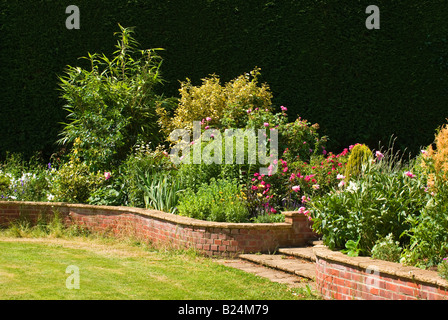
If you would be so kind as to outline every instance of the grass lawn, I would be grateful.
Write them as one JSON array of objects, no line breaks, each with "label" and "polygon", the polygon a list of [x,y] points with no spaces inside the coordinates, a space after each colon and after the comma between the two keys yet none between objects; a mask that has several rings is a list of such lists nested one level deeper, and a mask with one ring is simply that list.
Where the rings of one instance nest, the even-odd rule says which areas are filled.
[{"label": "grass lawn", "polygon": [[[294,289],[242,271],[221,265],[209,258],[202,257],[192,252],[155,250],[147,247],[113,239],[100,239],[87,237],[63,238],[42,237],[36,238],[18,238],[9,236],[3,232],[0,236],[0,300],[22,299],[45,300],[43,299],[70,300],[97,299],[101,300],[114,299],[209,300],[236,300],[257,299],[270,300],[313,299],[304,289]],[[79,271],[79,289],[67,289],[66,282],[72,273],[66,273],[67,266],[76,266]]]}]

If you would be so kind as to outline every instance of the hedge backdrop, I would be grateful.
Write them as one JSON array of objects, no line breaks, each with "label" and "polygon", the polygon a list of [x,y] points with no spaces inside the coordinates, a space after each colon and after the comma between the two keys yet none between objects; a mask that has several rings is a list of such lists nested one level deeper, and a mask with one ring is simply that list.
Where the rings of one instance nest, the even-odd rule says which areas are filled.
[{"label": "hedge backdrop", "polygon": [[[6,151],[30,154],[40,150],[46,158],[57,149],[56,140],[66,115],[62,108],[64,103],[59,96],[57,76],[62,74],[66,65],[85,65],[79,58],[93,52],[113,53],[116,40],[113,33],[119,31],[118,23],[125,27],[135,26],[135,35],[142,48],[164,47],[162,73],[167,83],[159,89],[167,96],[178,96],[179,82],[189,78],[196,84],[213,72],[225,82],[257,66],[261,68],[262,81],[269,84],[274,95],[274,104],[287,106],[292,122],[298,115],[321,125],[321,133],[330,136],[330,147],[335,151],[357,142],[367,143],[371,148],[378,147],[379,140],[386,144],[392,134],[397,137],[397,145],[415,152],[432,142],[436,128],[444,123],[448,115],[448,45],[448,0],[368,0],[196,0],[192,1],[168,0],[0,0],[0,28],[1,32],[0,55],[1,66],[0,77],[0,153],[3,158]],[[73,4],[80,8],[80,30],[69,30],[65,27],[66,7]],[[368,30],[365,25],[367,5],[374,3],[380,10],[380,30]]]}]

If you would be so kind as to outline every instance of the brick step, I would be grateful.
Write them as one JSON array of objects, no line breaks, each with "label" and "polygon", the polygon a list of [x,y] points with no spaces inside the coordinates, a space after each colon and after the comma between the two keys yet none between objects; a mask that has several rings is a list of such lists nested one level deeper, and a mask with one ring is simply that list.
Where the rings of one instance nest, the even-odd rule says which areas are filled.
[{"label": "brick step", "polygon": [[261,265],[282,271],[315,281],[315,267],[314,263],[309,260],[305,259],[298,258],[292,255],[276,254],[240,254],[238,258],[248,261]]},{"label": "brick step", "polygon": [[313,251],[313,247],[297,247],[293,248],[281,248],[277,251],[283,255],[295,257],[300,259],[312,262],[315,262],[315,255]]}]

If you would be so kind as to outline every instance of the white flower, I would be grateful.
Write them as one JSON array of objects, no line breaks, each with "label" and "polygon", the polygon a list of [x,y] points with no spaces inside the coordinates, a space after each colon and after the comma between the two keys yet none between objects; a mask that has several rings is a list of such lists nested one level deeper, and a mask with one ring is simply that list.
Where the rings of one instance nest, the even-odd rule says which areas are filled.
[{"label": "white flower", "polygon": [[343,180],[341,181],[340,182],[338,185],[339,188],[343,187],[345,185],[345,181]]},{"label": "white flower", "polygon": [[339,180],[344,179],[345,179],[345,176],[341,174],[338,174],[336,178]]},{"label": "white flower", "polygon": [[346,190],[352,193],[356,192],[359,188],[359,187],[355,182],[351,181],[350,181],[348,186],[347,186]]}]

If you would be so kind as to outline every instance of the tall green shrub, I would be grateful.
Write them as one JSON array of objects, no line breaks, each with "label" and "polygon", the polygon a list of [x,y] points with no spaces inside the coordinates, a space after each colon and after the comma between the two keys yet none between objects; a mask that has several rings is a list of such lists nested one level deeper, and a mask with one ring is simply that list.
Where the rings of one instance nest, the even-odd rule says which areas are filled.
[{"label": "tall green shrub", "polygon": [[59,78],[63,97],[67,103],[64,108],[68,111],[67,122],[61,133],[62,138],[58,141],[62,144],[71,146],[75,156],[89,164],[93,170],[107,169],[125,158],[130,152],[132,146],[139,140],[157,142],[161,141],[155,110],[157,104],[163,100],[161,96],[155,95],[155,87],[162,82],[160,71],[161,59],[157,54],[158,49],[137,50],[137,41],[132,37],[133,29],[120,26],[121,32],[117,33],[119,37],[114,54],[111,58],[96,53],[88,55],[87,59],[91,66],[91,70],[68,66],[65,76]]}]

